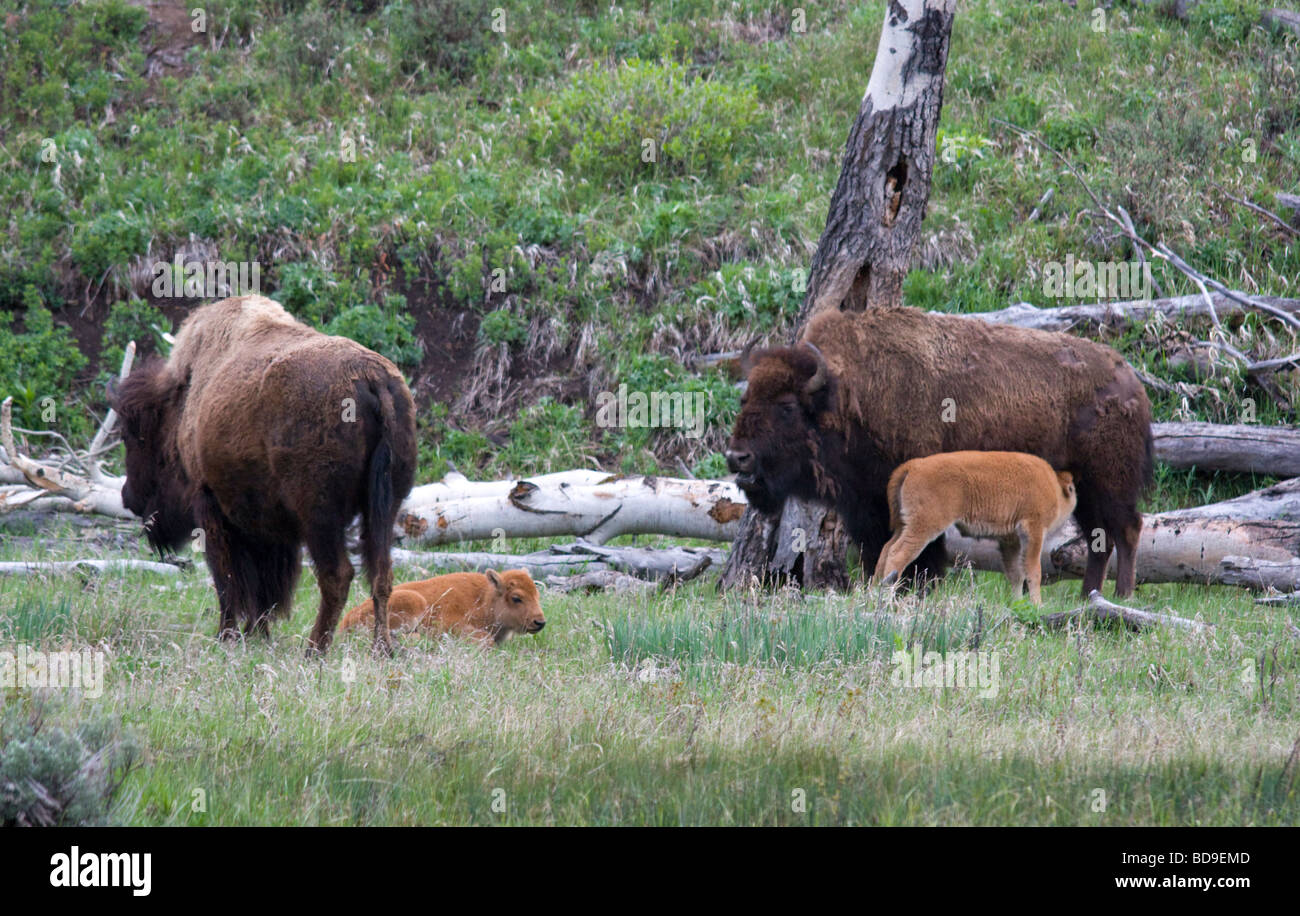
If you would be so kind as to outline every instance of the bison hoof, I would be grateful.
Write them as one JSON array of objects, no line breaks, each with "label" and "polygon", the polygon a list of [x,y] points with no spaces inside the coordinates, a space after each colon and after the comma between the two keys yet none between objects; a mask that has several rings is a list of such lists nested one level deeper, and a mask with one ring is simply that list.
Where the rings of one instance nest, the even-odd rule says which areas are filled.
[{"label": "bison hoof", "polygon": [[881,584],[884,586],[890,586],[897,582],[900,574],[896,571],[890,573],[883,579]]}]

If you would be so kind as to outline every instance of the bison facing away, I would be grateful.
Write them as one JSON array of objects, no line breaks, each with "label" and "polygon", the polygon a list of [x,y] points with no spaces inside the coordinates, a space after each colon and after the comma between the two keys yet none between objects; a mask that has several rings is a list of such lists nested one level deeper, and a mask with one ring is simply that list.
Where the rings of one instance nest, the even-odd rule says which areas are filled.
[{"label": "bison facing away", "polygon": [[[968,317],[932,315],[904,306],[822,314],[811,320],[798,346],[760,351],[749,362],[748,386],[727,452],[727,463],[752,505],[766,514],[778,513],[787,496],[815,499],[836,507],[861,549],[863,566],[872,570],[889,535],[886,489],[891,471],[904,461],[940,452],[967,450],[1028,452],[1073,475],[1077,482],[1076,519],[1088,537],[1089,553],[1082,590],[1100,589],[1112,549],[1117,551],[1117,595],[1129,595],[1135,587],[1135,558],[1142,522],[1137,500],[1151,476],[1153,462],[1149,401],[1134,372],[1113,349],[1068,335],[990,324]],[[924,549],[913,572],[924,576],[941,574],[946,561],[942,537]]]},{"label": "bison facing away", "polygon": [[[345,528],[360,514],[363,561],[374,601],[384,608],[393,585],[390,553],[396,512],[412,486],[416,456],[414,404],[402,376],[389,360],[347,339],[327,336],[296,321],[276,301],[249,295],[201,306],[181,325],[170,357],[138,367],[113,394],[113,405],[121,417],[127,459],[123,504],[145,520],[146,535],[158,551],[175,550],[199,528],[220,604],[220,636],[231,638],[239,625],[247,632],[267,633],[271,616],[286,616],[301,567],[300,549],[305,542],[316,572],[321,598],[308,652],[327,650],[354,574],[346,549]],[[375,621],[375,648],[392,651],[385,614]]]},{"label": "bison facing away", "polygon": [[895,532],[880,553],[873,578],[887,585],[953,523],[969,537],[994,537],[998,538],[1004,572],[1018,599],[1027,580],[1031,602],[1041,605],[1041,554],[1046,536],[1062,524],[1076,506],[1076,489],[1070,471],[1055,471],[1042,459],[1024,453],[967,451],[937,454],[904,462],[890,475],[887,490],[891,529]]}]

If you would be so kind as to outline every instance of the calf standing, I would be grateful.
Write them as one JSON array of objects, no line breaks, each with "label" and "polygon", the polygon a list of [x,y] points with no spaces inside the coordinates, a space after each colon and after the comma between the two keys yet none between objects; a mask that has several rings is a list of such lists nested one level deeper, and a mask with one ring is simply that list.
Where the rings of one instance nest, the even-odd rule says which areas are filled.
[{"label": "calf standing", "polygon": [[[1077,498],[1071,472],[1055,470],[1042,458],[1019,452],[956,451],[906,461],[893,471],[886,488],[893,536],[884,546],[875,570],[875,580],[889,583],[954,522],[966,537],[997,537],[1004,571],[1018,599],[1027,578],[1030,598],[1035,605],[1041,604],[1041,552],[1045,538],[1075,509]],[[1021,536],[1026,537],[1027,551],[1021,549]]]}]

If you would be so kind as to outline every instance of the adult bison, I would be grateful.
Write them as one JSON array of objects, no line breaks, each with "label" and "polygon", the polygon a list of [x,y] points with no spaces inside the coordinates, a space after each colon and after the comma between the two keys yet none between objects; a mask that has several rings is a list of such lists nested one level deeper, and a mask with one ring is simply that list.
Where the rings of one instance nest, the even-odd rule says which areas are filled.
[{"label": "adult bison", "polygon": [[[1153,459],[1149,399],[1131,368],[1110,348],[1071,336],[990,324],[969,317],[932,315],[904,306],[821,314],[811,321],[797,347],[763,350],[747,360],[748,386],[726,455],[728,465],[753,506],[774,515],[790,495],[835,505],[861,549],[864,568],[872,569],[889,534],[886,488],[891,471],[903,461],[939,452],[975,450],[1028,452],[1075,476],[1078,500],[1074,514],[1090,543],[1082,590],[1100,589],[1112,548],[1117,549],[1117,595],[1129,595],[1135,586],[1135,556],[1143,520],[1136,504],[1151,475]],[[916,560],[915,573],[938,575],[947,557],[940,537]]]},{"label": "adult bison", "polygon": [[[159,552],[177,549],[199,527],[220,604],[220,637],[235,637],[237,621],[245,632],[267,633],[271,616],[287,616],[301,566],[300,549],[305,541],[316,571],[321,600],[308,651],[316,654],[328,649],[354,574],[345,543],[345,528],[360,514],[363,559],[375,605],[385,607],[393,585],[390,553],[396,512],[412,485],[416,453],[413,400],[401,375],[390,361],[350,340],[325,335],[296,321],[278,303],[258,295],[226,299],[199,308],[181,325],[169,360],[155,359],[132,372],[111,397],[121,419],[127,458],[123,505],[144,519],[146,535]],[[386,613],[375,616],[375,648],[392,651]]]}]

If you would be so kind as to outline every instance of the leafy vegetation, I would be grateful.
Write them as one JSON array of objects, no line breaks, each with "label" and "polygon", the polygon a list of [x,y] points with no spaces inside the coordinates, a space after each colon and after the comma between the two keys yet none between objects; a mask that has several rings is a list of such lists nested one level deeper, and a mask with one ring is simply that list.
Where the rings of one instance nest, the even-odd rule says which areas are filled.
[{"label": "leafy vegetation", "polygon": [[[437,475],[445,452],[468,474],[500,473],[521,452],[503,432],[547,396],[572,409],[581,422],[525,460],[539,470],[587,455],[611,469],[717,468],[731,398],[711,397],[709,433],[699,440],[652,430],[598,428],[592,394],[626,383],[640,353],[681,366],[683,353],[735,348],[758,332],[780,340],[790,331],[879,31],[880,7],[834,2],[791,12],[767,0],[693,0],[643,9],[529,0],[500,9],[464,0],[223,0],[207,6],[200,33],[189,11],[172,21],[124,0],[21,0],[15,26],[0,31],[0,202],[10,216],[0,240],[0,312],[13,316],[0,336],[1,355],[38,353],[51,378],[0,359],[0,387],[19,401],[23,423],[41,424],[33,396],[103,410],[102,376],[115,369],[126,337],[176,322],[192,302],[153,301],[141,268],[197,245],[223,259],[259,261],[265,290],[306,321],[385,351],[441,403],[422,398],[422,479]],[[1087,191],[1052,157],[999,122],[1031,130],[1070,160],[1099,197],[1128,208],[1139,231],[1236,287],[1293,296],[1300,246],[1225,194],[1267,202],[1274,192],[1300,190],[1300,90],[1283,35],[1258,26],[1258,2],[1206,0],[1181,24],[1153,5],[1115,4],[1099,26],[1091,11],[1055,4],[965,4],[955,25],[926,232],[933,237],[903,290],[909,303],[952,312],[1059,303],[1042,281],[1048,262],[1128,260],[1128,248],[1092,216]],[[1252,400],[1259,423],[1295,420],[1227,363],[1209,379],[1187,380],[1168,368],[1170,329],[1148,326],[1111,342],[1153,376],[1189,383],[1181,393],[1152,392],[1158,417],[1236,418]],[[1233,343],[1264,358],[1285,353],[1291,341],[1251,318]],[[79,342],[59,333],[38,344],[24,321],[34,296]],[[1185,503],[1191,492],[1167,476],[1150,500],[1155,508]],[[550,389],[534,380],[568,372],[593,376],[599,387]],[[655,382],[722,393],[724,377],[678,375]],[[1167,295],[1196,292],[1182,277],[1157,262],[1153,277]],[[61,409],[55,422],[65,437],[84,421]],[[1024,219],[1049,187],[1056,193],[1035,222]],[[1282,392],[1297,400],[1297,373],[1279,374]],[[163,45],[171,62],[147,61],[146,49]]]}]

